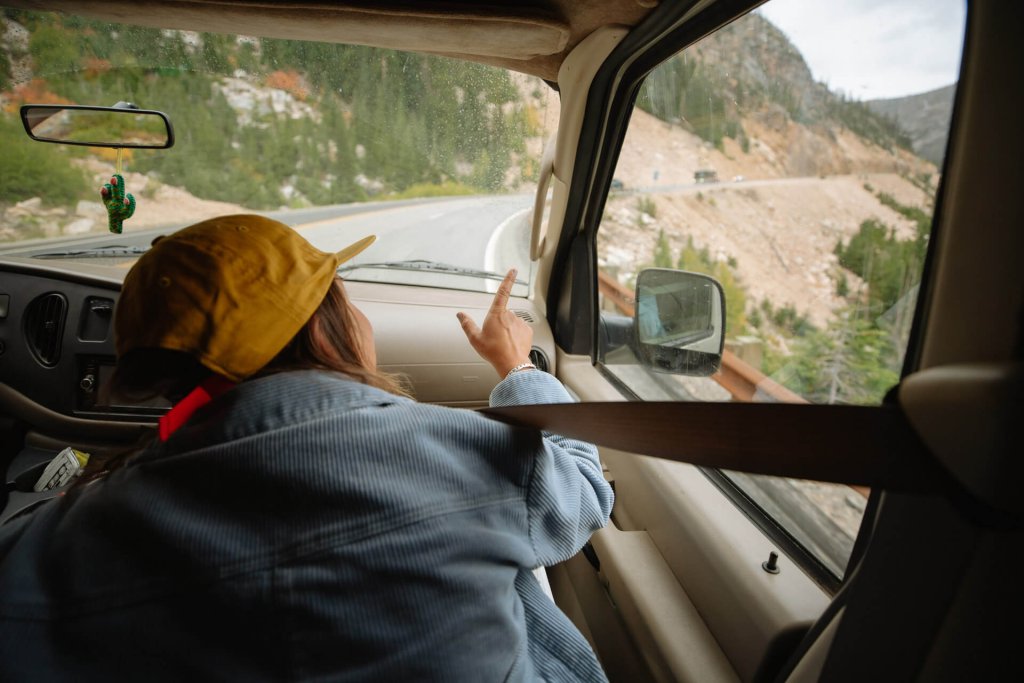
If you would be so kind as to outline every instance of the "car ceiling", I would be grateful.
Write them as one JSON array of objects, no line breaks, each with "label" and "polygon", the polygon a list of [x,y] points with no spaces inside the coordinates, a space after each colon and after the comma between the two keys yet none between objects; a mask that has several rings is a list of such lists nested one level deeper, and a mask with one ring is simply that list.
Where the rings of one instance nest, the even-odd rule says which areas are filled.
[{"label": "car ceiling", "polygon": [[658,4],[658,0],[499,0],[489,3],[454,0],[443,2],[396,2],[388,0],[357,2],[230,0],[8,0],[3,4],[29,9],[64,11],[103,20],[162,28],[218,32],[277,38],[359,44],[451,56],[507,68],[555,82],[563,60],[578,43],[599,27],[611,25],[635,26]]}]

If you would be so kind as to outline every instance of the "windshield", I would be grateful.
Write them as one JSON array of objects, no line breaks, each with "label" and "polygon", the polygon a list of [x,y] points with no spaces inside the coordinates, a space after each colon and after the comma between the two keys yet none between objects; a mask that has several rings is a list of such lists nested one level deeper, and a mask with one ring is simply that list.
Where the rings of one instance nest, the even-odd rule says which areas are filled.
[{"label": "windshield", "polygon": [[[542,144],[557,123],[558,96],[540,79],[473,63],[366,47],[145,28],[84,20],[55,14],[5,10],[0,25],[0,97],[3,111],[0,117],[0,250],[77,257],[90,247],[147,246],[152,236],[220,214],[260,212],[292,225],[318,248],[334,251],[370,233],[379,240],[351,264],[374,264],[347,270],[345,278],[494,292],[497,281],[482,275],[518,268],[521,282],[513,293],[525,296],[531,273],[529,257],[530,223]],[[166,113],[174,127],[175,145],[169,149],[125,149],[121,160],[126,190],[136,198],[137,208],[120,235],[110,235],[99,189],[117,169],[117,150],[33,142],[27,137],[17,113],[22,104],[66,104],[112,106],[119,101]],[[415,260],[433,263],[431,268],[400,268],[381,265]],[[123,249],[108,253],[124,261]],[[105,258],[102,248],[88,257]]]}]

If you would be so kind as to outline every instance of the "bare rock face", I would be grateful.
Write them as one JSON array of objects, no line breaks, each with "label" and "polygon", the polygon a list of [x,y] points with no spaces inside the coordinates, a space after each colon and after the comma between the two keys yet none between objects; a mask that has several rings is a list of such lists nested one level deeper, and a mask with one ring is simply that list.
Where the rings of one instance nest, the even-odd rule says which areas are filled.
[{"label": "bare rock face", "polygon": [[75,215],[81,217],[89,217],[94,218],[98,216],[104,216],[106,212],[105,208],[101,202],[89,201],[85,200],[81,200],[76,204]]},{"label": "bare rock face", "polygon": [[41,198],[34,197],[17,203],[12,207],[8,208],[5,213],[9,216],[13,218],[23,217],[34,214],[39,212],[41,208]]},{"label": "bare rock face", "polygon": [[771,105],[753,114],[752,117],[767,129],[778,132],[784,132],[789,124],[789,118],[785,110],[779,105]]},{"label": "bare rock face", "polygon": [[873,100],[866,103],[869,108],[884,115],[891,117],[910,135],[916,154],[940,166],[945,151],[954,100],[956,85],[952,85],[916,95],[898,98]]},{"label": "bare rock face", "polygon": [[32,77],[32,60],[29,45],[30,34],[27,28],[21,24],[11,19],[7,19],[3,22],[4,30],[0,38],[0,49],[6,50],[9,59],[11,80],[13,84],[20,84],[28,82]]},{"label": "bare rock face", "polygon": [[92,231],[96,224],[95,220],[88,218],[79,218],[67,224],[63,229],[63,233],[66,235],[77,235],[87,233]]},{"label": "bare rock face", "polygon": [[787,174],[795,176],[811,176],[835,172],[837,163],[833,152],[833,146],[829,144],[821,137],[805,127],[797,127],[790,139],[786,166]]}]

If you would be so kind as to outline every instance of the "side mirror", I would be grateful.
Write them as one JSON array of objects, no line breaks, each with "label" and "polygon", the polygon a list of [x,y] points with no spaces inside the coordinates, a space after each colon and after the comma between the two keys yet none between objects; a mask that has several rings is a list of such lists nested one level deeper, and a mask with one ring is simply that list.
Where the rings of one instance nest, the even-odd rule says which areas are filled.
[{"label": "side mirror", "polygon": [[168,148],[174,145],[173,129],[167,116],[160,111],[142,110],[125,103],[120,103],[114,107],[71,105],[23,105],[20,110],[22,121],[27,134],[35,141],[98,147],[158,149]]},{"label": "side mirror", "polygon": [[697,376],[708,376],[719,370],[724,344],[725,297],[721,285],[714,279],[705,275],[676,270],[655,268],[641,271],[636,282],[636,303],[635,328],[637,355],[642,363],[660,372]]}]

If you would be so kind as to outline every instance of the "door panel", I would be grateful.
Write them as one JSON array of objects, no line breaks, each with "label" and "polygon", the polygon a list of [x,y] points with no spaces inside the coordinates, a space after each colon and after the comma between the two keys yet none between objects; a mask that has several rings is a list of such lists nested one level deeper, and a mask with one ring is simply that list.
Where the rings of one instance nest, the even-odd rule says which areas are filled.
[{"label": "door panel", "polygon": [[640,647],[647,665],[657,680],[698,681],[714,682],[739,680],[733,668],[647,531],[622,531],[613,523],[593,537],[592,544],[600,563],[600,571],[631,636]]},{"label": "door panel", "polygon": [[[655,679],[706,681],[761,679],[781,663],[829,602],[829,595],[780,551],[698,468],[608,449],[601,449],[602,459],[617,496],[610,527],[597,532],[591,541],[601,570],[590,569],[605,587],[619,619]],[[621,395],[587,357],[560,355],[557,365],[559,378],[583,401],[622,400]],[[566,582],[582,603],[587,590],[578,569]],[[772,551],[779,553],[779,574],[768,574],[761,566]],[[590,619],[585,625],[595,636],[595,646],[603,661],[609,659]],[[555,592],[560,604],[566,593]]]}]

